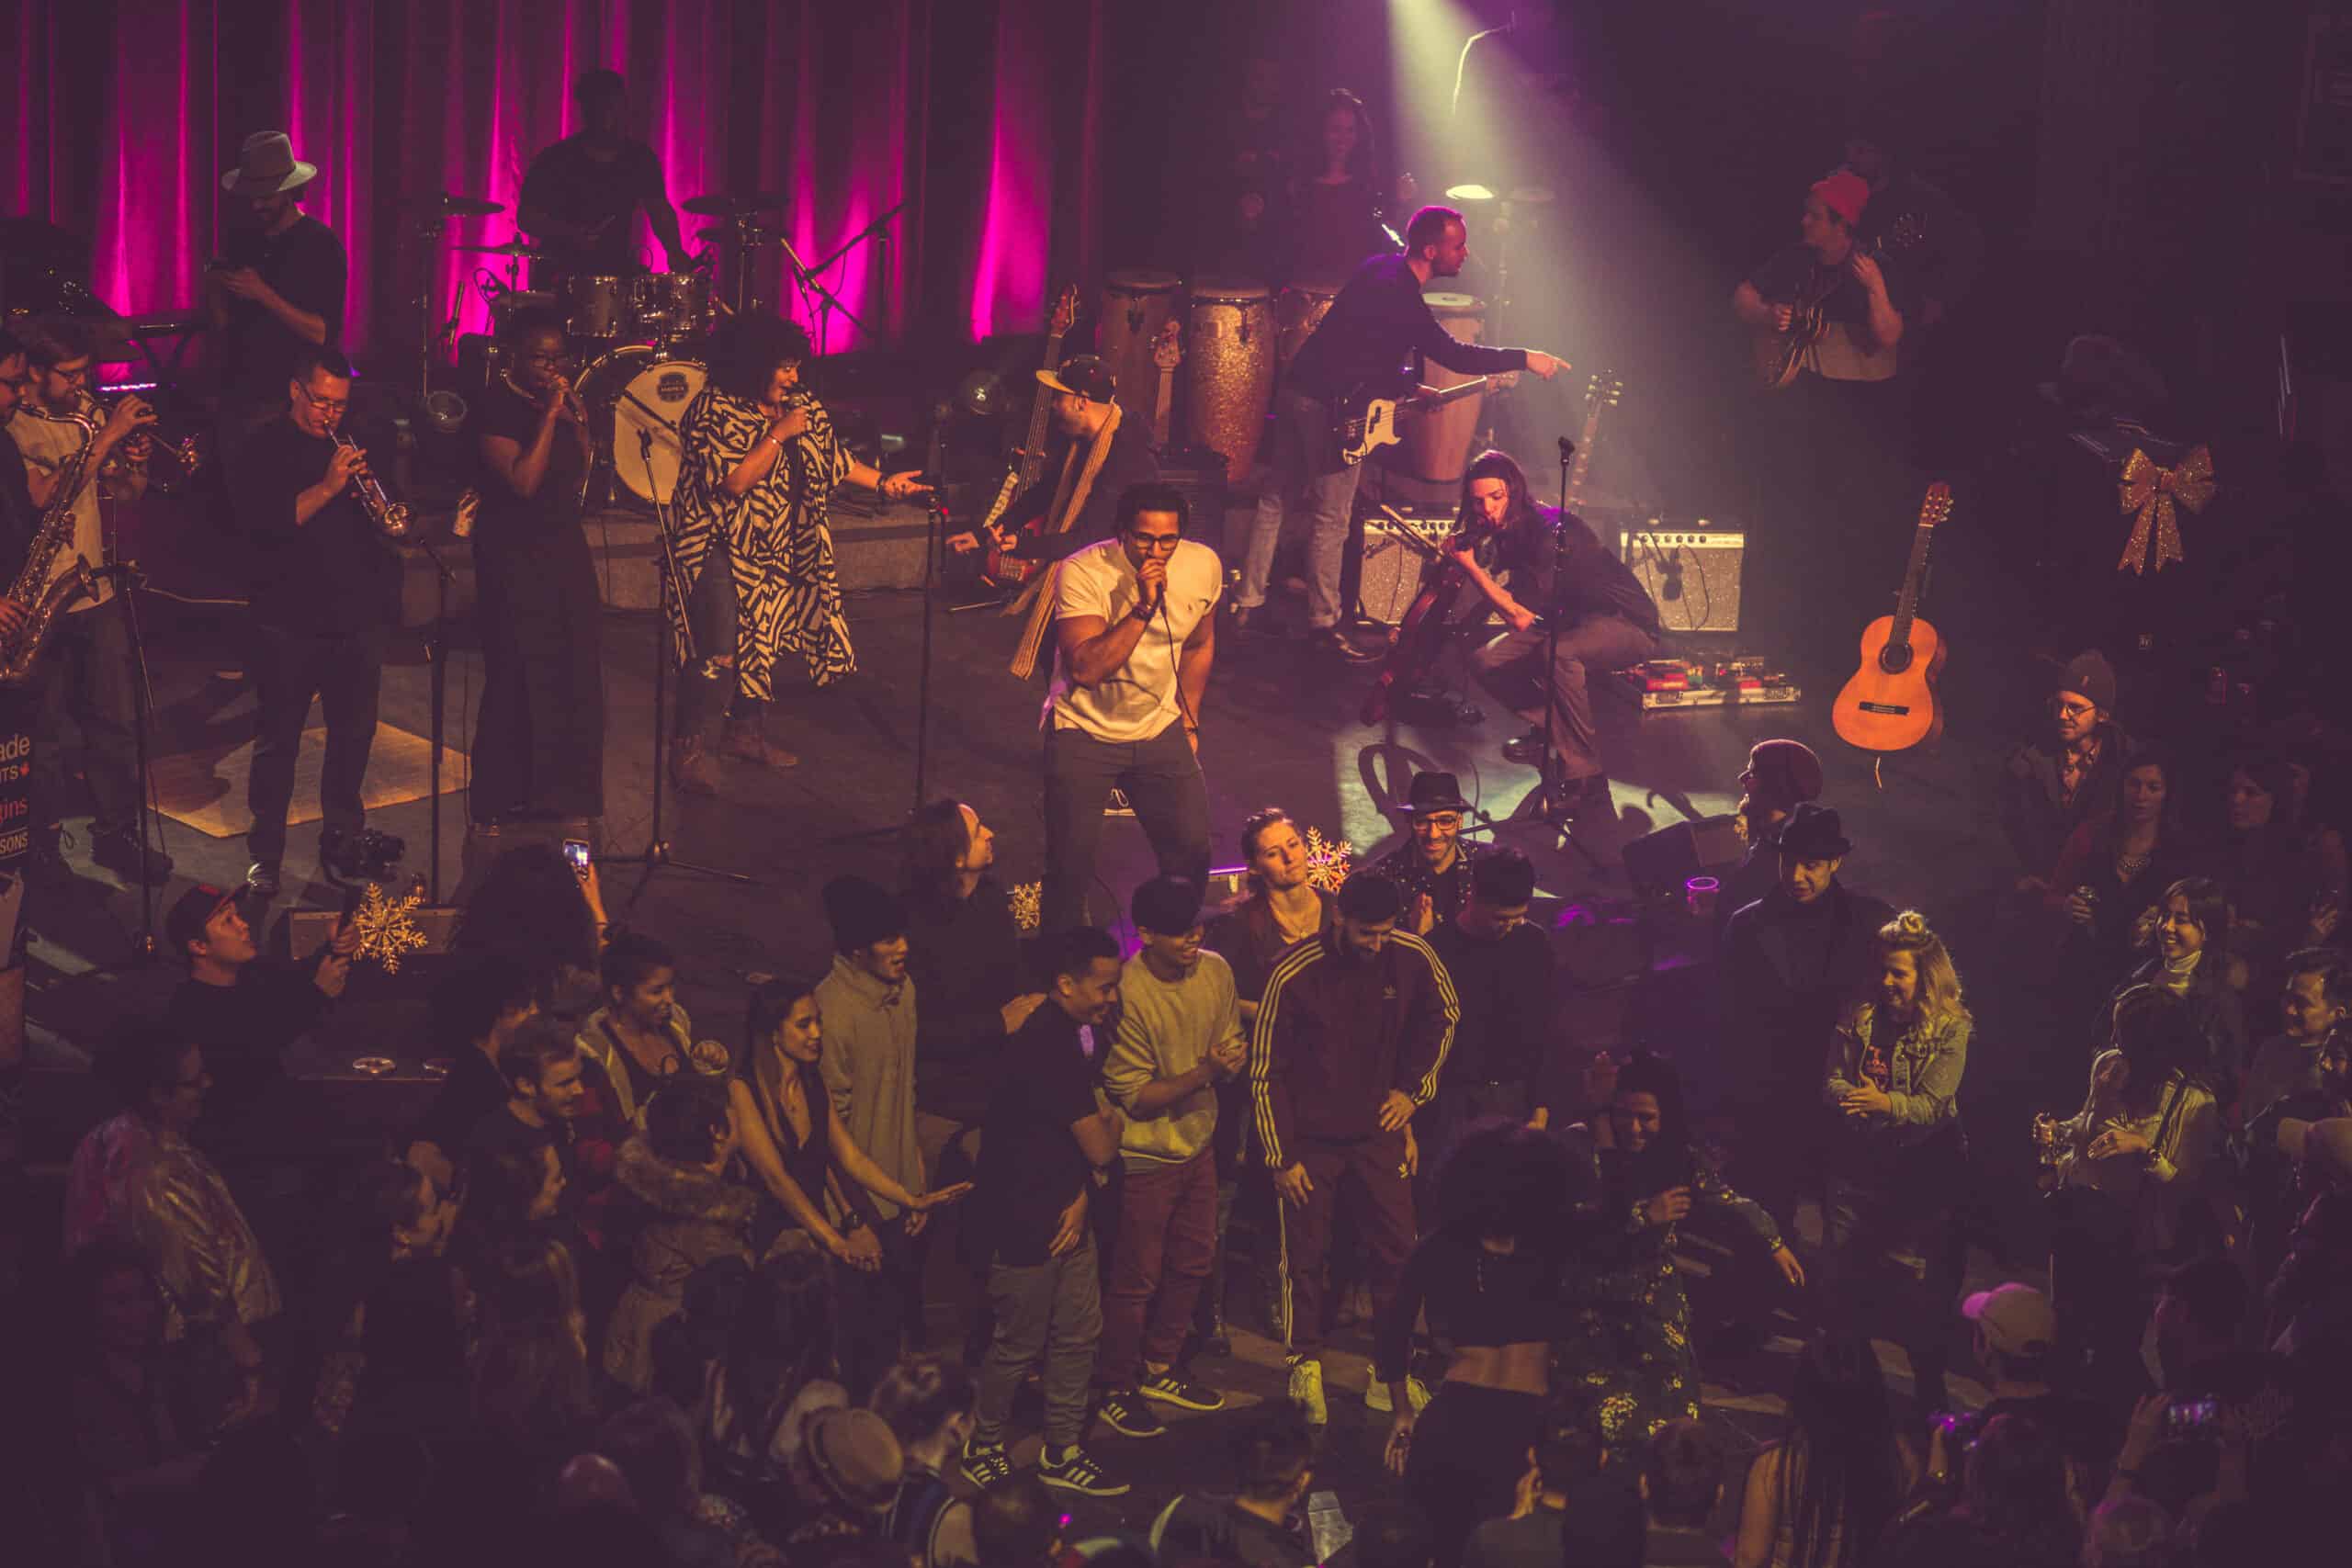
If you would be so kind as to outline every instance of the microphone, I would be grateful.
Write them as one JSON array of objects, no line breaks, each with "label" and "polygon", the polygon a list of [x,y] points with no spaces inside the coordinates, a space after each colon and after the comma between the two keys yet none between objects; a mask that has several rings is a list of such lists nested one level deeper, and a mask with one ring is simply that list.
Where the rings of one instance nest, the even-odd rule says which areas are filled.
[{"label": "microphone", "polygon": [[1561,460],[1566,462],[1570,460],[1577,449],[1577,444],[1569,438],[1564,436],[1557,439],[1558,455]]}]

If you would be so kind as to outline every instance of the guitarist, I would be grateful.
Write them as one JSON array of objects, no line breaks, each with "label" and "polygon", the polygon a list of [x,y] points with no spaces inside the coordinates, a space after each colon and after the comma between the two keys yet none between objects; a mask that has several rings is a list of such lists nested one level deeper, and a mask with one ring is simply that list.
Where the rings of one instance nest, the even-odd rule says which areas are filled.
[{"label": "guitarist", "polygon": [[1896,348],[1905,331],[1905,319],[1890,295],[1885,268],[1856,245],[1855,232],[1870,199],[1870,186],[1859,175],[1841,169],[1812,185],[1801,220],[1799,242],[1778,252],[1735,290],[1733,307],[1739,319],[1759,331],[1787,333],[1795,323],[1799,301],[1817,299],[1826,329],[1803,353],[1800,370],[1832,382],[1875,382],[1892,378],[1897,368]]},{"label": "guitarist", "polygon": [[990,542],[1002,556],[1027,562],[1055,563],[1083,547],[1110,538],[1115,532],[1118,498],[1132,486],[1158,481],[1159,470],[1146,421],[1129,416],[1114,397],[1114,374],[1098,355],[1081,355],[1065,360],[1057,369],[1038,369],[1035,378],[1051,396],[1054,427],[1066,441],[1061,462],[1017,496],[986,536],[969,530],[950,536],[945,543],[958,554],[972,553]]},{"label": "guitarist", "polygon": [[1309,636],[1318,646],[1353,663],[1378,658],[1356,647],[1340,629],[1340,587],[1342,558],[1360,470],[1341,461],[1336,436],[1347,400],[1363,387],[1401,383],[1408,355],[1468,376],[1525,370],[1549,380],[1566,366],[1544,351],[1464,344],[1449,333],[1434,317],[1420,292],[1431,280],[1457,276],[1470,254],[1461,213],[1432,205],[1417,211],[1407,228],[1405,253],[1376,254],[1360,264],[1291,365],[1274,401],[1273,475],[1261,493],[1250,537],[1237,601],[1236,627],[1241,630],[1261,614],[1289,495],[1306,489],[1311,509]]},{"label": "guitarist", "polygon": [[1579,517],[1533,502],[1524,472],[1508,454],[1488,450],[1466,469],[1459,534],[1487,533],[1492,549],[1449,545],[1449,555],[1471,585],[1463,597],[1479,620],[1490,608],[1506,628],[1467,655],[1471,671],[1503,701],[1516,703],[1533,686],[1537,702],[1517,709],[1532,728],[1502,747],[1510,761],[1540,763],[1549,792],[1550,815],[1566,818],[1611,811],[1611,800],[1601,762],[1589,679],[1590,671],[1614,671],[1656,657],[1659,639],[1658,611],[1641,583]]}]

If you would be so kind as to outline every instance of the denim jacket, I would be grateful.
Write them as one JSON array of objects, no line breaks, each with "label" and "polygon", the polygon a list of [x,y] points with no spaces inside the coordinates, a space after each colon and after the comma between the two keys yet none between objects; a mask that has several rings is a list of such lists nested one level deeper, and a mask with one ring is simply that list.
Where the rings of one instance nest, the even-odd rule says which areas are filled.
[{"label": "denim jacket", "polygon": [[1957,1093],[1964,1072],[1971,1023],[1965,1013],[1929,1024],[1918,1020],[1897,1035],[1880,1007],[1866,1005],[1851,1010],[1834,1034],[1825,1074],[1824,1100],[1836,1109],[1845,1094],[1866,1081],[1860,1066],[1874,1047],[1887,1055],[1890,1112],[1868,1118],[1871,1134],[1905,1145],[1919,1144],[1959,1118]]}]

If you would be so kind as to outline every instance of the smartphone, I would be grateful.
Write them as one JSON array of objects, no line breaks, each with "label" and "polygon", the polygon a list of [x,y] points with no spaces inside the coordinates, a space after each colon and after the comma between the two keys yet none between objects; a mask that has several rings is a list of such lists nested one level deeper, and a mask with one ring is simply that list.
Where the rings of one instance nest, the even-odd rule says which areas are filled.
[{"label": "smartphone", "polygon": [[2217,1420],[2219,1401],[2211,1398],[2176,1402],[2168,1404],[2165,1411],[2167,1428],[2175,1432],[2188,1432],[2210,1427]]},{"label": "smartphone", "polygon": [[563,854],[578,877],[584,881],[587,877],[592,859],[590,846],[586,840],[568,839],[563,841]]}]

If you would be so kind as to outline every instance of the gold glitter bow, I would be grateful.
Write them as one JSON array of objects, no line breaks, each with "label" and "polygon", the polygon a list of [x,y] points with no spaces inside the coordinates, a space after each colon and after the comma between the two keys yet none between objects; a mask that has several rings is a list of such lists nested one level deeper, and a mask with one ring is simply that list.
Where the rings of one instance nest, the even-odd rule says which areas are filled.
[{"label": "gold glitter bow", "polygon": [[2123,468],[2120,488],[2120,511],[2135,514],[2134,525],[2117,569],[2145,574],[2153,553],[2154,569],[2184,558],[2175,506],[2176,501],[2194,513],[2201,512],[2214,494],[2212,462],[2208,448],[2200,445],[2188,453],[2177,468],[2165,469],[2135,446]]}]

